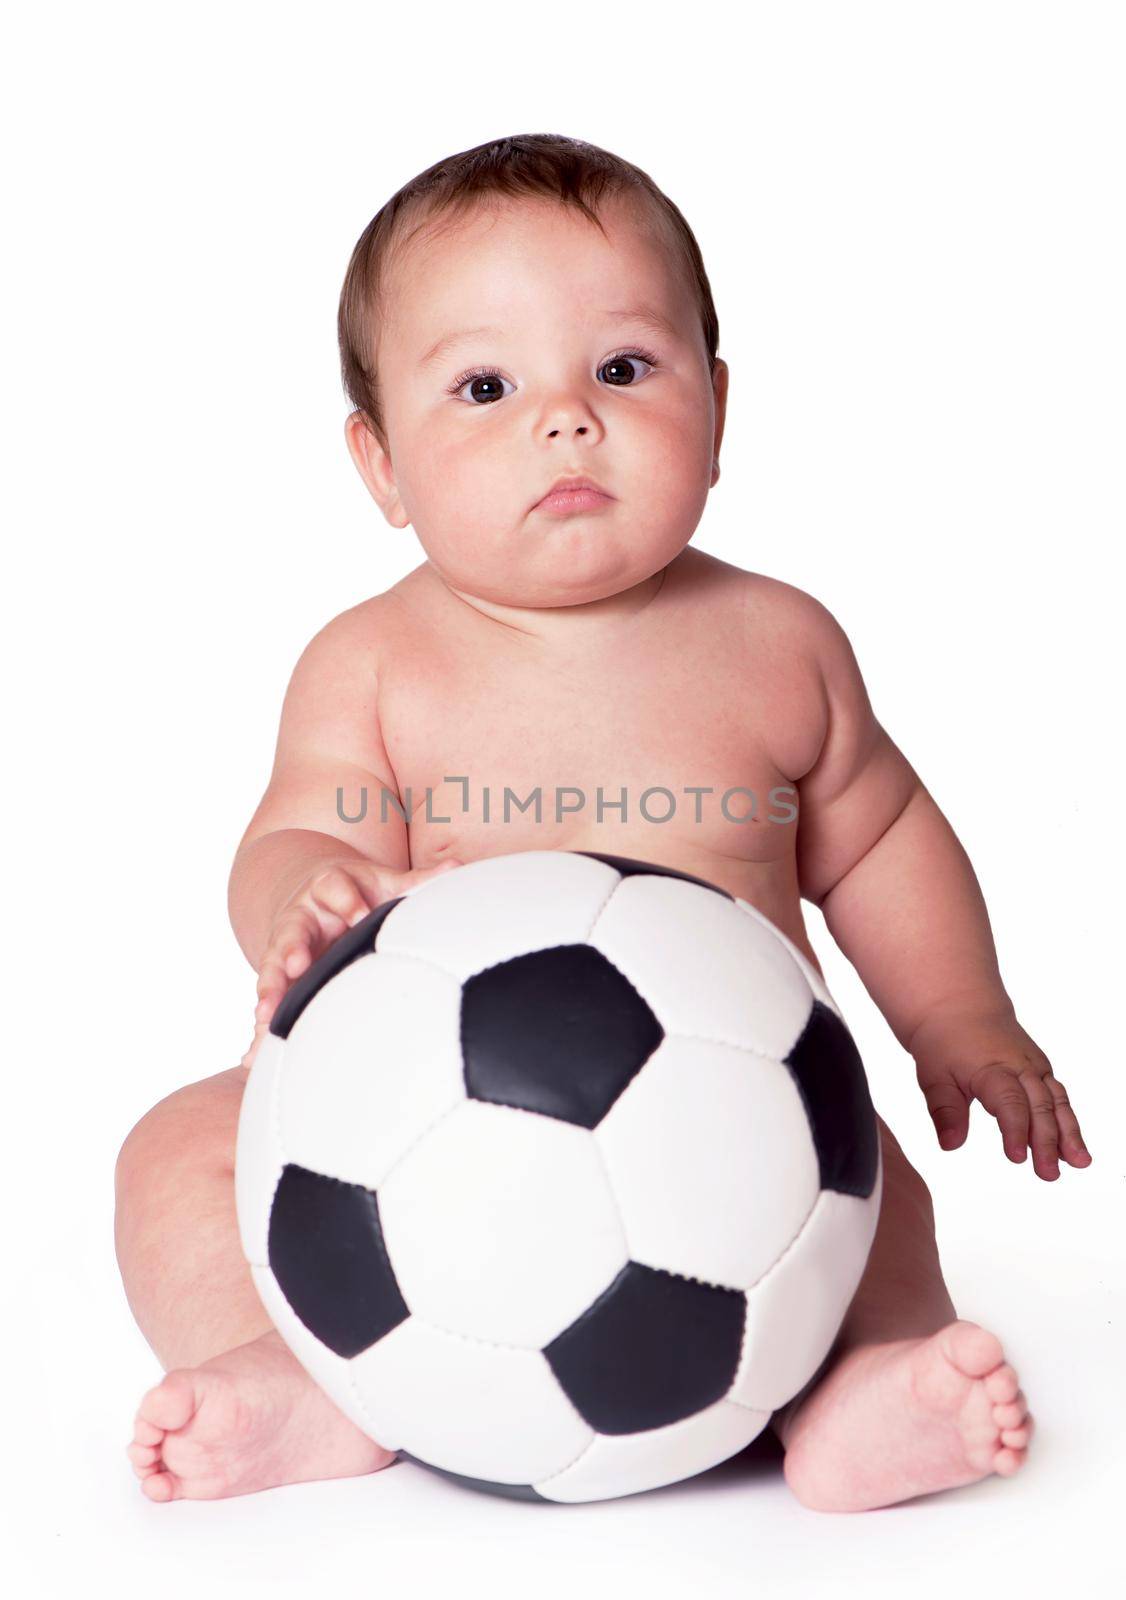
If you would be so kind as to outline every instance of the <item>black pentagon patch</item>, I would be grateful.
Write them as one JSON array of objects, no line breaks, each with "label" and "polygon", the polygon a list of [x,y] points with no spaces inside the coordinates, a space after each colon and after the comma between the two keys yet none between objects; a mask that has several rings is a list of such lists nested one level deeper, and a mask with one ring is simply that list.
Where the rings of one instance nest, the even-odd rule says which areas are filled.
[{"label": "black pentagon patch", "polygon": [[465,1085],[470,1098],[535,1112],[593,1130],[665,1036],[651,1009],[622,973],[597,949],[583,943],[527,953],[474,974],[462,985],[461,1036]]},{"label": "black pentagon patch", "polygon": [[735,1378],[743,1342],[746,1307],[744,1292],[707,1284],[630,1261],[584,1314],[542,1351],[563,1389],[584,1420],[602,1435],[623,1435],[665,1426],[692,1415],[725,1396]]},{"label": "black pentagon patch", "polygon": [[820,1188],[867,1198],[873,1192],[878,1168],[879,1143],[877,1123],[863,1064],[851,1034],[835,1013],[816,999],[806,1026],[785,1060],[803,1097],[820,1165]]},{"label": "black pentagon patch", "polygon": [[386,917],[404,897],[398,896],[385,902],[334,941],[314,963],[288,989],[276,1009],[270,1023],[269,1032],[283,1039],[288,1038],[290,1031],[309,1002],[330,979],[361,956],[372,953],[378,931]]},{"label": "black pentagon patch", "polygon": [[509,1484],[480,1479],[456,1473],[424,1461],[404,1450],[399,1450],[398,1456],[465,1487],[510,1498],[550,1503],[530,1485]]},{"label": "black pentagon patch", "polygon": [[567,852],[582,855],[602,862],[616,869],[623,878],[638,875],[662,876],[681,879],[713,891],[731,901],[735,897],[722,888],[708,881],[672,868],[628,857],[585,851]]},{"label": "black pentagon patch", "polygon": [[386,1252],[375,1193],[362,1186],[326,1177],[291,1163],[285,1166],[273,1199],[268,1230],[268,1261],[279,1286],[295,1314],[317,1339],[341,1357],[350,1358],[367,1349],[410,1316]]}]

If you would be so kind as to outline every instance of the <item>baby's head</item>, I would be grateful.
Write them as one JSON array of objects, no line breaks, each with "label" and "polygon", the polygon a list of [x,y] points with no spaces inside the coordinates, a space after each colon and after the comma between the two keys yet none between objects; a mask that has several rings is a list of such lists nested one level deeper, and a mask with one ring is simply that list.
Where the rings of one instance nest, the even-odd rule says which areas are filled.
[{"label": "baby's head", "polygon": [[[401,188],[370,222],[354,249],[340,298],[339,329],[344,385],[354,407],[345,434],[356,466],[391,526],[413,526],[431,564],[453,591],[500,609],[583,605],[637,587],[665,567],[689,543],[716,480],[726,401],[727,366],[717,355],[718,323],[699,247],[679,211],[640,169],[596,147],[558,135],[529,135],[497,140],[441,161]],[[590,478],[612,497],[593,508],[561,515],[533,507],[561,476]]]}]

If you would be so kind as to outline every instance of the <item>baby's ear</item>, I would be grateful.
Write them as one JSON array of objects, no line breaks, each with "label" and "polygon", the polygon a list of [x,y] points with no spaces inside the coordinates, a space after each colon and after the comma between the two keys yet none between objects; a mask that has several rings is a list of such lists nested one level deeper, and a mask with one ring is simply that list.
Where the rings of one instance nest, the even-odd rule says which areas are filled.
[{"label": "baby's ear", "polygon": [[385,443],[377,434],[366,414],[360,410],[354,410],[345,421],[345,434],[348,450],[365,484],[389,523],[396,527],[407,527],[409,523],[398,494],[391,459]]},{"label": "baby's ear", "polygon": [[725,426],[729,373],[727,362],[717,356],[713,372],[713,390],[715,402],[715,430],[713,442],[713,466],[711,476],[711,485],[713,488],[719,479],[720,471],[718,459]]}]

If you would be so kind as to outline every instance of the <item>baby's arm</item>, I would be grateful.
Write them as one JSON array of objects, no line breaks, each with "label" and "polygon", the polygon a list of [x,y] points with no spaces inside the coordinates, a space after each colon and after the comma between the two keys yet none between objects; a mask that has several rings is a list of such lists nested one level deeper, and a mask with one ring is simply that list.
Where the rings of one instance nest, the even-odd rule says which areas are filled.
[{"label": "baby's arm", "polygon": [[[289,984],[341,933],[380,902],[438,870],[410,872],[407,822],[381,791],[398,794],[380,732],[377,701],[378,664],[369,611],[363,604],[339,615],[312,639],[296,664],[283,704],[272,773],[267,788],[241,839],[230,874],[228,897],[230,918],[238,943],[259,975],[254,1046]],[[366,815],[355,821],[344,821],[340,813],[359,817],[361,790],[366,790]],[[338,807],[337,794],[342,788],[344,804]]]},{"label": "baby's arm", "polygon": [[969,1102],[976,1097],[998,1120],[1009,1159],[1023,1161],[1029,1141],[1039,1177],[1058,1177],[1057,1156],[1084,1167],[1090,1160],[1064,1090],[1046,1057],[1020,1025],[1000,976],[987,910],[971,863],[950,825],[917,774],[875,718],[849,640],[826,608],[804,595],[810,647],[819,668],[826,716],[824,739],[815,763],[799,782],[798,870],[801,894],[820,908],[835,940],[852,963],[901,1044],[916,1060],[917,1075],[943,1149],[961,1145],[968,1129]]}]

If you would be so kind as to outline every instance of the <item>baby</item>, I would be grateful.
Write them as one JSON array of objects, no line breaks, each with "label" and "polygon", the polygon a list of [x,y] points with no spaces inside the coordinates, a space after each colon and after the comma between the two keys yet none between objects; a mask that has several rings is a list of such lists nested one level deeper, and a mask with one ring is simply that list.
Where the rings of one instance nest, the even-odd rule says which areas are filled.
[{"label": "baby", "polygon": [[[339,306],[349,452],[390,526],[413,527],[427,558],[396,585],[330,620],[300,655],[283,704],[273,773],[233,861],[228,904],[235,935],[258,976],[254,1038],[240,1065],[179,1089],[148,1112],[125,1139],[116,1167],[116,1247],[129,1305],[167,1375],[141,1400],[128,1455],[150,1500],[236,1495],[294,1481],[376,1472],[397,1459],[335,1409],[272,1330],[240,1251],[232,1183],[239,1102],[257,1045],[287,987],[344,931],[380,903],[464,861],[527,849],[591,850],[656,862],[708,880],[760,908],[816,965],[799,902],[812,901],[907,1051],[944,1150],[964,1142],[973,1099],[998,1119],[1005,1154],[1048,1180],[1091,1161],[1063,1086],[1018,1020],[1000,977],[986,910],[970,861],[920,778],[874,717],[849,641],[832,615],[807,593],[689,546],[717,475],[729,379],[704,262],[683,216],[639,168],[577,139],[535,135],[494,141],[441,162],[403,188],[370,223],[354,250]],[[957,1317],[940,1269],[930,1192],[880,1119],[884,1189],[871,1257],[831,1352],[806,1388],[772,1418],[791,1491],[811,1509],[857,1511],[1020,1470],[1034,1426],[1016,1374],[994,1332]]]}]

